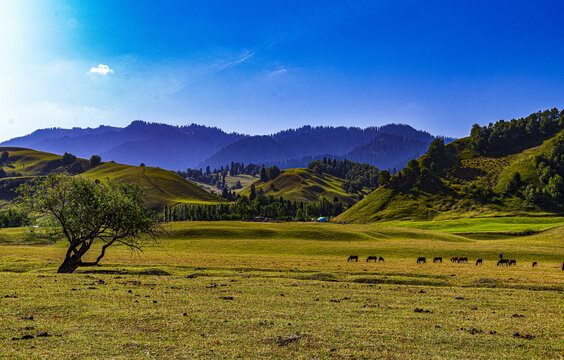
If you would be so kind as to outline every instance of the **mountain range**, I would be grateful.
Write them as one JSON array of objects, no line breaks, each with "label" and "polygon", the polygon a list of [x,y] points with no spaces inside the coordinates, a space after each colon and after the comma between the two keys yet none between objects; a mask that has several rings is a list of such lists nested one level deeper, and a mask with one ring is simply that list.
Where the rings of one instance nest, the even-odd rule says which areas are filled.
[{"label": "mountain range", "polygon": [[67,152],[83,158],[88,158],[94,154],[100,155],[103,160],[134,165],[143,164],[174,170],[182,170],[188,168],[218,168],[229,164],[233,161],[238,162],[275,165],[285,168],[292,167],[306,167],[308,162],[325,157],[365,162],[380,168],[400,168],[410,159],[423,154],[431,141],[437,137],[403,124],[391,124],[379,127],[317,127],[305,126],[295,129],[284,130],[274,134],[253,136],[236,133],[226,133],[222,129],[194,124],[182,126],[143,122],[138,120],[123,128],[106,126],[95,128],[82,128],[62,129],[58,128],[40,129],[28,135],[11,139],[0,144],[0,146],[13,146],[31,148],[36,150],[60,154]]}]

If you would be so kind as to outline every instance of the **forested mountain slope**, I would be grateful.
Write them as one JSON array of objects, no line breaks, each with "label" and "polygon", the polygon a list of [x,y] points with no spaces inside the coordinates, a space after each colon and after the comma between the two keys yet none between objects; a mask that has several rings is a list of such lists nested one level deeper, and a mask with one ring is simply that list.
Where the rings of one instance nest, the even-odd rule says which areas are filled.
[{"label": "forested mountain slope", "polygon": [[554,109],[532,114],[524,118],[502,121],[482,127],[475,124],[470,136],[445,145],[439,138],[432,142],[426,154],[417,159],[411,160],[403,170],[391,178],[390,182],[382,186],[337,218],[349,222],[370,222],[386,219],[435,219],[465,216],[545,213],[563,213],[564,206],[564,112]]}]

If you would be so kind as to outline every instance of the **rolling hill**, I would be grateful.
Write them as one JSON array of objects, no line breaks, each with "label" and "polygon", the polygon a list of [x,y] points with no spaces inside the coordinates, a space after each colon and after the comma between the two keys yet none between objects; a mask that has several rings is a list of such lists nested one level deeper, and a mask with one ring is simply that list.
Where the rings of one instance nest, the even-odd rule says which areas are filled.
[{"label": "rolling hill", "polygon": [[337,220],[348,222],[363,223],[394,219],[424,220],[482,216],[561,214],[564,210],[564,112],[554,109],[509,122],[501,121],[488,127],[474,126],[471,136],[458,140],[446,145],[434,141],[427,153],[417,160],[413,160],[387,184],[379,188],[339,216]]},{"label": "rolling hill", "polygon": [[88,160],[77,158],[70,163],[65,164],[60,155],[23,148],[11,147],[0,147],[0,153],[9,152],[7,161],[0,163],[0,168],[6,173],[5,177],[0,179],[0,205],[5,205],[15,197],[12,189],[23,182],[31,180],[37,177],[45,176],[52,172],[65,172],[93,179],[103,180],[108,178],[121,180],[129,182],[134,182],[149,189],[146,198],[148,207],[152,209],[160,209],[163,205],[172,206],[183,203],[220,203],[221,199],[196,185],[169,171],[157,168],[133,166],[109,162],[92,167]]},{"label": "rolling hill", "polygon": [[[265,182],[259,179],[254,184],[257,192],[262,191],[265,196],[283,197],[286,200],[309,202],[314,202],[325,198],[331,202],[336,196],[339,201],[349,206],[357,202],[356,196],[344,192],[341,187],[345,180],[328,174],[324,174],[320,175],[309,169],[304,168],[284,169],[279,176],[274,179]],[[240,193],[249,197],[250,191],[249,186]]]}]

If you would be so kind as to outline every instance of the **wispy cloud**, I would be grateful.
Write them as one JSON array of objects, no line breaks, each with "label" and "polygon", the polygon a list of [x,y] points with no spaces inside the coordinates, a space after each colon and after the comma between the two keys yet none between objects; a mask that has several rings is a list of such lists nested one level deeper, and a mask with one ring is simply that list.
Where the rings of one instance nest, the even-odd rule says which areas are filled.
[{"label": "wispy cloud", "polygon": [[272,73],[268,74],[272,76],[279,75],[283,74],[287,72],[287,69],[285,68],[281,68],[283,69],[276,70],[271,72]]},{"label": "wispy cloud", "polygon": [[114,70],[110,69],[110,68],[108,65],[100,64],[96,67],[91,67],[89,73],[96,74],[106,75],[109,73],[114,73]]},{"label": "wispy cloud", "polygon": [[246,61],[251,58],[255,55],[255,52],[246,52],[245,54],[234,60],[228,61],[218,65],[218,70],[223,70],[231,68]]}]

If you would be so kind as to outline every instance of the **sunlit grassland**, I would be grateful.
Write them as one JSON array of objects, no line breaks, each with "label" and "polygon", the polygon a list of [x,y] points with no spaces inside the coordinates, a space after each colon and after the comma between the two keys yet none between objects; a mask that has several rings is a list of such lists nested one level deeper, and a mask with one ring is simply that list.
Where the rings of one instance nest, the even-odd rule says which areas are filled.
[{"label": "sunlit grassland", "polygon": [[[280,224],[233,222],[181,222],[165,224],[162,236],[141,254],[122,248],[112,248],[101,267],[84,269],[95,273],[54,274],[65,251],[64,244],[24,243],[22,229],[2,229],[0,233],[0,358],[215,358],[353,359],[460,358],[484,359],[497,358],[527,359],[538,358],[558,359],[564,352],[564,274],[560,270],[564,255],[564,229],[558,227],[527,236],[486,236],[479,240],[446,232],[447,227],[458,230],[461,224],[446,225],[438,231],[393,226],[285,223]],[[499,250],[517,261],[517,266],[508,268],[495,266]],[[468,256],[471,262],[483,257],[484,265],[454,264],[447,260],[452,256]],[[41,331],[53,336],[26,340],[11,340],[27,334],[37,335]],[[368,255],[384,256],[384,263],[365,263]],[[347,263],[346,258],[352,254],[360,255],[360,262]],[[427,256],[427,264],[415,264],[418,256]],[[431,263],[434,256],[443,256],[444,263]],[[481,230],[491,230],[491,223],[483,223]],[[539,267],[531,268],[531,261],[538,261]],[[533,335],[531,340],[516,335]],[[34,320],[21,319],[32,315]]]},{"label": "sunlit grassland", "polygon": [[543,216],[539,217],[529,216],[508,216],[506,217],[491,217],[469,218],[462,218],[449,220],[427,221],[407,221],[403,220],[382,222],[381,225],[431,230],[443,232],[456,233],[479,232],[513,232],[536,231],[558,226],[564,225],[564,217],[552,216]]}]

